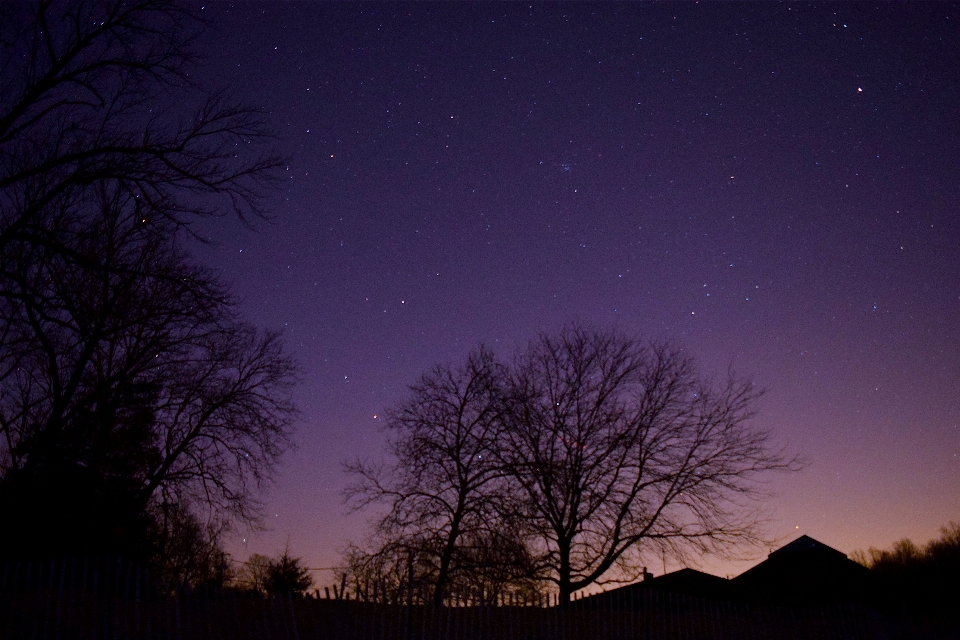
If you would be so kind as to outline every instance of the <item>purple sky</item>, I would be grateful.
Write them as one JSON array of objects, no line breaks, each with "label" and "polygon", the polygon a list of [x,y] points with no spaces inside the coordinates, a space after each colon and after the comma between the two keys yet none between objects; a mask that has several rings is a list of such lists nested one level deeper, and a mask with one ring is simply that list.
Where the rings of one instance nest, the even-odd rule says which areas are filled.
[{"label": "purple sky", "polygon": [[[458,363],[481,340],[505,357],[533,336],[574,320],[681,343],[711,372],[723,375],[728,365],[768,389],[759,419],[782,444],[812,461],[803,473],[773,479],[771,536],[807,534],[845,552],[909,537],[923,543],[960,515],[960,56],[960,4],[550,4],[538,3],[346,4],[207,4],[214,27],[203,41],[211,56],[201,76],[268,110],[290,160],[286,187],[270,201],[275,218],[252,231],[229,219],[209,228],[214,244],[199,251],[233,283],[250,321],[282,330],[305,371],[296,453],[287,458],[267,499],[268,531],[231,542],[233,554],[274,553],[286,543],[312,567],[332,567],[345,541],[363,538],[366,516],[347,516],[341,504],[342,460],[384,452],[377,416],[404,396],[407,386],[435,363]],[[705,562],[718,573],[736,573],[746,566]]]}]

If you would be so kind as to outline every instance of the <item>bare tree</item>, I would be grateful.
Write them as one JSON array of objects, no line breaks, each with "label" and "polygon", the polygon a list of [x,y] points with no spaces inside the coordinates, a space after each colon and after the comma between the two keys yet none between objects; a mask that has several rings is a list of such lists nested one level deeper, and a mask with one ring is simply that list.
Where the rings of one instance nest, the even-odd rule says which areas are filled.
[{"label": "bare tree", "polygon": [[[525,537],[509,527],[499,515],[490,514],[489,527],[486,531],[475,531],[461,535],[452,562],[454,566],[442,592],[445,601],[492,603],[511,597],[529,601],[542,594],[542,583],[534,577],[532,560],[525,545]],[[376,538],[373,551],[351,545],[344,554],[344,565],[338,569],[338,579],[359,597],[375,598],[379,601],[395,603],[442,604],[437,599],[438,558],[442,551],[435,546],[440,540],[412,536],[394,539]]]},{"label": "bare tree", "polygon": [[436,553],[422,540],[389,540],[379,539],[375,548],[371,550],[352,545],[344,552],[344,564],[337,568],[335,575],[345,593],[352,591],[357,599],[367,598],[382,602],[397,604],[409,602],[420,604],[433,602],[433,587],[436,577]]},{"label": "bare tree", "polygon": [[369,575],[377,575],[378,567],[398,565],[407,556],[416,559],[415,568],[422,575],[425,571],[432,587],[433,603],[442,605],[449,586],[457,581],[458,574],[471,573],[485,556],[478,546],[501,544],[504,531],[498,511],[509,499],[503,485],[503,472],[495,453],[501,429],[501,386],[506,371],[489,350],[481,348],[471,354],[462,368],[437,367],[411,388],[411,396],[390,413],[386,422],[393,465],[356,462],[346,467],[358,479],[348,490],[348,499],[356,509],[377,503],[387,506],[387,512],[377,523],[369,559],[354,550],[353,563]]},{"label": "bare tree", "polygon": [[260,115],[190,82],[191,41],[199,24],[187,10],[160,0],[99,2],[81,0],[4,6],[0,28],[0,354],[0,504],[25,526],[3,533],[8,553],[24,552],[20,545],[32,545],[38,552],[151,554],[170,547],[163,541],[179,539],[169,527],[186,526],[215,546],[222,522],[257,520],[256,493],[287,446],[294,409],[289,396],[297,371],[277,335],[258,331],[239,320],[227,291],[210,272],[196,265],[180,246],[192,219],[221,213],[260,214],[260,188],[269,181],[278,160],[257,150],[268,134]]},{"label": "bare tree", "polygon": [[487,530],[465,536],[461,544],[458,561],[460,570],[453,576],[448,591],[450,595],[466,601],[490,604],[514,598],[521,601],[532,601],[544,594],[543,582],[537,579],[535,568],[535,559],[531,556],[528,544],[528,533],[520,528],[524,523],[512,516],[509,510],[501,506]]},{"label": "bare tree", "polygon": [[238,585],[244,590],[261,595],[266,594],[266,585],[269,567],[271,562],[271,558],[262,554],[252,554],[238,572],[237,579]]},{"label": "bare tree", "polygon": [[234,581],[234,574],[227,554],[222,548],[222,538],[229,528],[226,521],[214,519],[202,521],[183,504],[171,503],[158,506],[155,510],[152,537],[156,544],[156,554],[164,560],[154,563],[152,567],[161,573],[153,578],[157,585],[169,591],[175,591],[186,586],[224,588]]},{"label": "bare tree", "polygon": [[720,551],[757,540],[759,533],[750,501],[760,495],[755,480],[760,473],[796,468],[796,462],[769,448],[767,433],[751,424],[759,394],[750,384],[733,379],[715,385],[698,373],[692,361],[680,351],[661,345],[643,344],[621,335],[571,326],[556,336],[541,335],[518,359],[514,370],[508,424],[497,450],[522,494],[521,514],[537,538],[531,550],[537,556],[539,577],[555,584],[564,603],[576,591],[602,580],[616,566],[629,575],[640,567],[642,553],[654,549],[682,557],[686,551]]},{"label": "bare tree", "polygon": [[[169,504],[190,505],[202,517],[231,516],[250,523],[257,518],[256,493],[287,446],[294,409],[288,394],[295,381],[296,367],[284,353],[279,336],[255,330],[238,320],[222,287],[204,270],[190,264],[170,236],[147,238],[131,224],[115,224],[113,207],[105,209],[99,223],[74,234],[60,233],[60,242],[72,252],[22,245],[7,265],[3,320],[7,338],[0,351],[12,365],[5,371],[0,407],[0,478],[6,489],[22,496],[21,507],[31,513],[30,504],[65,504],[66,511],[90,507],[89,502],[70,495],[65,488],[82,486],[104,506],[100,520],[107,532],[117,528],[110,518],[141,520],[124,526],[142,530],[143,516]],[[110,547],[112,538],[92,529],[89,536],[72,537],[86,552],[95,539]],[[54,536],[60,527],[41,525],[46,515],[29,519]],[[126,537],[133,541],[143,537],[129,530]],[[29,536],[39,546],[44,536]],[[64,509],[44,511],[52,517]]]},{"label": "bare tree", "polygon": [[189,78],[198,21],[188,10],[165,0],[55,2],[43,0],[25,5],[4,5],[4,19],[0,23],[0,245],[0,252],[8,251],[10,242],[50,243],[57,216],[83,217],[97,212],[81,206],[95,184],[108,184],[134,198],[134,214],[147,223],[167,222],[181,226],[198,215],[222,212],[224,203],[237,214],[259,213],[259,188],[281,162],[278,158],[254,151],[269,134],[258,112],[233,103],[220,94],[201,91]]}]

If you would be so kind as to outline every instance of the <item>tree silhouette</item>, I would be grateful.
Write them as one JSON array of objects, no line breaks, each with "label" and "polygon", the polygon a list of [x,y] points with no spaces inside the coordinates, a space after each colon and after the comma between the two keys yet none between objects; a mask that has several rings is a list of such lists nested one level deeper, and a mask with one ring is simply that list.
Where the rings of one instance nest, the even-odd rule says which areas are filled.
[{"label": "tree silhouette", "polygon": [[613,332],[592,331],[574,324],[555,336],[541,335],[507,368],[482,349],[471,354],[463,368],[438,367],[423,377],[387,422],[394,465],[353,464],[348,468],[360,478],[348,494],[357,504],[386,503],[388,512],[377,523],[371,551],[352,550],[348,557],[348,573],[383,586],[383,591],[402,593],[405,581],[418,589],[429,584],[435,604],[446,594],[535,593],[546,584],[558,589],[563,603],[576,591],[603,580],[616,569],[621,580],[639,573],[646,551],[683,558],[691,552],[728,552],[760,541],[761,531],[755,500],[763,495],[755,481],[763,472],[795,470],[799,463],[770,448],[768,434],[751,423],[759,393],[750,384],[731,377],[718,385],[701,375],[690,358],[665,345],[643,343]]},{"label": "tree silhouette", "polygon": [[266,594],[266,583],[271,560],[268,556],[261,554],[252,554],[244,564],[237,577],[239,582],[243,588],[249,591],[260,594]]},{"label": "tree silhouette", "polygon": [[[471,595],[503,588],[526,574],[524,546],[506,533],[503,505],[509,501],[504,472],[495,453],[502,428],[502,386],[506,379],[506,368],[483,346],[470,354],[462,368],[436,367],[411,388],[410,396],[387,416],[386,425],[394,465],[355,462],[346,467],[358,479],[348,490],[348,497],[356,509],[377,503],[387,505],[388,511],[377,523],[371,552],[354,549],[349,557],[352,573],[368,581],[385,582],[384,568],[402,566],[413,557],[414,581],[428,583],[433,603],[440,606],[447,595]],[[483,574],[499,578],[484,585],[472,582],[472,578]],[[453,584],[459,593],[450,593]]]},{"label": "tree silhouette", "polygon": [[264,587],[268,595],[274,596],[301,595],[312,586],[312,581],[307,568],[303,566],[301,559],[291,556],[288,547],[267,565]]},{"label": "tree silhouette", "polygon": [[916,609],[923,609],[950,614],[956,621],[955,604],[960,594],[957,578],[960,573],[960,523],[952,522],[940,529],[940,537],[920,546],[906,538],[896,541],[889,550],[872,548],[866,551],[858,550],[852,554],[852,559],[873,570],[881,585],[880,591],[890,606],[906,606]]},{"label": "tree silhouette", "polygon": [[242,215],[259,212],[259,188],[281,162],[268,154],[251,153],[252,144],[269,136],[258,112],[230,102],[221,95],[203,91],[189,79],[198,22],[186,8],[161,0],[96,2],[84,0],[70,3],[41,2],[4,6],[0,95],[0,208],[0,254],[9,250],[11,243],[29,242],[56,247],[56,219],[99,215],[95,208],[82,206],[99,186],[110,188],[133,199],[131,214],[152,225],[163,221],[182,226],[200,214],[214,214],[225,205]]},{"label": "tree silhouette", "polygon": [[198,22],[185,8],[157,0],[3,5],[0,26],[0,322],[0,509],[18,526],[3,528],[0,544],[8,555],[116,553],[149,559],[172,549],[169,543],[205,536],[210,543],[229,519],[256,520],[256,492],[287,445],[294,409],[288,396],[296,372],[277,335],[258,331],[239,320],[227,291],[210,272],[194,264],[181,245],[193,219],[230,212],[243,216],[262,214],[260,191],[279,162],[259,149],[269,135],[259,114],[193,84],[189,72]]},{"label": "tree silhouette", "polygon": [[731,378],[715,385],[698,373],[692,359],[666,345],[645,344],[614,332],[594,331],[573,324],[557,335],[541,335],[520,355],[514,368],[506,430],[497,451],[517,484],[522,517],[535,537],[531,551],[538,559],[538,576],[557,586],[562,603],[568,601],[572,593],[595,583],[616,566],[628,575],[639,570],[645,549],[682,557],[689,552],[721,551],[758,541],[759,524],[748,502],[760,495],[754,481],[760,473],[793,469],[798,463],[769,448],[767,433],[751,425],[759,392],[748,383]]}]

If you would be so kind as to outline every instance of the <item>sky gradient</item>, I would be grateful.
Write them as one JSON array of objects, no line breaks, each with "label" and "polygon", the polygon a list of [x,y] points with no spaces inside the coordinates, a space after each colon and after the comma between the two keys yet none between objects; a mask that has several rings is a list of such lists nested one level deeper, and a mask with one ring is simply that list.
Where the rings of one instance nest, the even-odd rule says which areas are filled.
[{"label": "sky gradient", "polygon": [[[731,368],[767,389],[758,419],[781,445],[811,461],[802,473],[772,479],[771,535],[789,540],[802,532],[846,553],[908,537],[923,543],[960,515],[960,71],[960,4],[651,4],[521,3],[363,4],[209,3],[200,78],[266,110],[289,162],[283,187],[269,200],[273,219],[250,228],[228,219],[203,227],[213,243],[196,251],[231,282],[248,320],[282,331],[304,370],[297,452],[287,457],[266,500],[267,532],[242,535],[228,547],[239,558],[289,547],[312,567],[331,567],[346,541],[362,539],[367,516],[344,514],[342,461],[383,455],[379,418],[423,372],[438,363],[458,363],[481,341],[506,358],[536,335],[574,320],[680,344],[716,376]],[[706,562],[704,566],[725,575],[750,566]]]}]

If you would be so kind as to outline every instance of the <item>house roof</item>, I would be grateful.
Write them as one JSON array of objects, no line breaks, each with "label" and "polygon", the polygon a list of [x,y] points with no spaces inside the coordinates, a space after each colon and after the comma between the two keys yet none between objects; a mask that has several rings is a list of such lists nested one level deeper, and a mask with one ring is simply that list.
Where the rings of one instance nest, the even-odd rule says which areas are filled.
[{"label": "house roof", "polygon": [[784,546],[771,552],[768,557],[780,556],[784,556],[788,554],[813,552],[833,554],[839,558],[846,559],[846,555],[835,549],[806,535],[803,535]]},{"label": "house roof", "polygon": [[688,568],[584,598],[576,603],[580,606],[590,607],[634,609],[651,605],[651,597],[658,593],[682,594],[701,600],[729,599],[782,604],[815,604],[857,601],[871,598],[875,588],[870,570],[848,559],[842,552],[808,536],[803,535],[769,554],[767,559],[731,580]]},{"label": "house roof", "polygon": [[[585,597],[572,604],[577,607],[590,608],[640,610],[666,606],[666,602],[677,604],[670,596],[675,595],[689,596],[693,601],[716,600],[725,600],[730,597],[729,586],[730,581],[689,567],[654,578],[649,577],[642,581]],[[689,601],[686,606],[692,606]]]},{"label": "house roof", "polygon": [[829,602],[856,600],[869,594],[872,588],[873,577],[868,569],[847,558],[844,553],[805,535],[770,553],[767,559],[736,577],[731,582],[735,592],[746,599],[769,601],[786,601],[798,603]]},{"label": "house roof", "polygon": [[725,595],[729,580],[690,568],[684,568],[679,570],[650,579],[639,584],[652,589],[701,597],[713,597],[719,595]]}]

